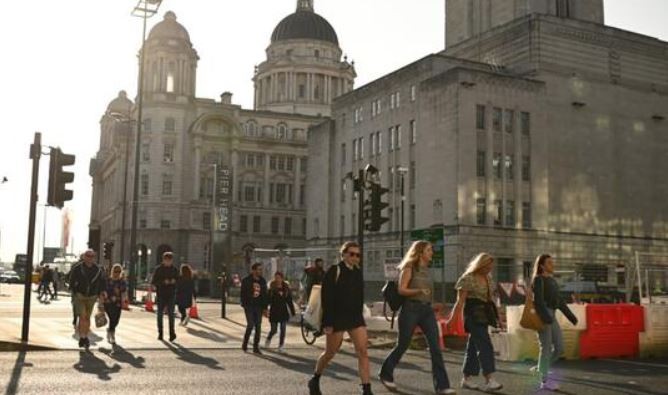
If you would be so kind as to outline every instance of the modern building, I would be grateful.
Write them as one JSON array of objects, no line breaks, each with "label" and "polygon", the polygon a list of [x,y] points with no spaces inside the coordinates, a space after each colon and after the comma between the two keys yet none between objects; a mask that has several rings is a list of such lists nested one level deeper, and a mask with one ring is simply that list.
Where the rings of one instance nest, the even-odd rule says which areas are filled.
[{"label": "modern building", "polygon": [[[593,281],[613,287],[631,288],[631,265],[637,252],[646,265],[668,262],[668,179],[664,174],[668,160],[668,42],[604,25],[603,0],[566,1],[446,0],[446,50],[431,54],[334,100],[331,119],[309,131],[309,172],[307,178],[307,237],[311,246],[332,246],[356,236],[360,212],[348,173],[356,174],[369,163],[379,170],[381,185],[388,187],[386,216],[390,218],[378,233],[367,234],[365,245],[365,279],[379,284],[385,279],[385,266],[395,265],[399,256],[402,215],[408,247],[410,231],[429,228],[443,231],[445,268],[433,270],[447,291],[474,255],[483,250],[496,256],[496,279],[513,284],[525,277],[537,254],[552,253],[566,278]],[[652,287],[666,289],[666,272],[649,277]],[[405,181],[403,214],[401,181]]]},{"label": "modern building", "polygon": [[232,103],[232,93],[224,92],[219,100],[196,97],[196,72],[199,58],[188,33],[170,10],[149,32],[145,48],[144,92],[139,174],[134,174],[135,133],[137,108],[123,91],[111,102],[101,119],[100,148],[90,167],[93,184],[90,246],[99,251],[102,243],[113,242],[113,261],[131,258],[130,236],[133,183],[135,175],[139,177],[137,249],[141,251],[139,277],[145,276],[148,268],[158,263],[164,250],[174,251],[177,263],[188,262],[197,268],[218,272],[224,263],[230,271],[245,272],[243,265],[255,248],[296,248],[305,246],[305,181],[308,165],[306,132],[309,126],[322,122],[330,113],[330,104],[335,96],[352,90],[355,76],[354,65],[340,58],[342,53],[335,30],[324,18],[314,12],[312,0],[299,0],[296,11],[280,21],[273,32],[266,59],[254,70],[255,109],[245,109]]}]

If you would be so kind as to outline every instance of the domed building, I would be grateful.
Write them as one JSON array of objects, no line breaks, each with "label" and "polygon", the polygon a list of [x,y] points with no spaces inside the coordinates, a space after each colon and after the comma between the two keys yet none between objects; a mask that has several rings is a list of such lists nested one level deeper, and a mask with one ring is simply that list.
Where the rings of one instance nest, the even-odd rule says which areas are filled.
[{"label": "domed building", "polygon": [[[278,23],[271,37],[266,59],[255,71],[255,109],[247,109],[232,103],[232,93],[224,92],[218,100],[196,96],[196,74],[199,57],[186,28],[178,22],[176,14],[170,10],[150,31],[145,43],[142,112],[122,92],[109,105],[101,121],[100,149],[90,165],[93,184],[89,245],[99,252],[102,243],[113,243],[112,260],[126,262],[139,250],[137,278],[145,278],[167,250],[173,251],[177,263],[187,262],[197,269],[217,273],[224,264],[231,273],[244,273],[253,249],[298,248],[306,245],[305,192],[307,157],[307,128],[324,121],[333,98],[352,89],[355,73],[352,65],[342,60],[336,33],[330,24],[313,10],[313,1],[299,1],[297,10]],[[139,117],[141,126],[139,157],[136,246],[130,246],[133,188],[135,181],[135,138],[131,133]]]}]

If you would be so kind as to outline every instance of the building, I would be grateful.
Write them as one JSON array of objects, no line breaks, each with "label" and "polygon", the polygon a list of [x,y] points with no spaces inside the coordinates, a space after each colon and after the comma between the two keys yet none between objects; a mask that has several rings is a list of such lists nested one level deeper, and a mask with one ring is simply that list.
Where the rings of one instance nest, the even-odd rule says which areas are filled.
[{"label": "building", "polygon": [[[250,111],[232,103],[232,93],[224,92],[218,100],[196,97],[196,72],[199,58],[188,33],[171,11],[151,29],[146,42],[141,152],[140,156],[137,247],[140,252],[139,277],[143,278],[166,250],[174,251],[177,263],[188,262],[197,268],[218,272],[224,263],[233,272],[246,272],[244,265],[254,248],[295,248],[305,246],[305,180],[308,163],[306,130],[329,115],[330,103],[335,96],[352,90],[355,76],[354,65],[342,59],[336,32],[325,19],[314,12],[313,0],[299,0],[296,11],[280,21],[273,32],[266,59],[255,71],[255,108]],[[136,105],[122,92],[109,105],[101,119],[100,148],[91,165],[93,192],[90,226],[90,245],[99,251],[101,243],[113,242],[113,261],[129,260],[131,256],[129,242],[134,166]]]},{"label": "building", "polygon": [[[334,100],[331,120],[312,128],[309,137],[309,171],[307,179],[307,236],[312,246],[331,246],[355,236],[359,214],[351,182],[345,175],[371,164],[380,170],[381,185],[389,188],[386,216],[390,218],[380,232],[369,235],[365,242],[365,279],[377,283],[384,281],[384,266],[395,263],[400,255],[401,179],[405,181],[404,231],[429,228],[443,229],[445,268],[433,270],[447,291],[474,255],[484,250],[496,256],[496,279],[512,283],[528,275],[529,268],[538,253],[552,253],[567,277],[625,288],[636,251],[649,264],[668,261],[668,180],[663,174],[668,162],[668,42],[604,25],[602,0],[570,1],[446,0],[446,50],[425,57]],[[649,279],[653,287],[666,289],[666,271]]]}]

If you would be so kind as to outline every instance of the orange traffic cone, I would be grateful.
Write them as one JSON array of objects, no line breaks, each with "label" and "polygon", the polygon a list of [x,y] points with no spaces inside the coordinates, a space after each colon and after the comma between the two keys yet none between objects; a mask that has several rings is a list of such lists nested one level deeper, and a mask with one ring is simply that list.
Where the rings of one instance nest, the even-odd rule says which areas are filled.
[{"label": "orange traffic cone", "polygon": [[189,310],[189,317],[195,319],[199,319],[198,308],[196,303],[193,303],[193,304]]},{"label": "orange traffic cone", "polygon": [[145,297],[145,311],[150,312],[154,312],[154,305],[152,300],[152,296],[151,292],[148,292]]},{"label": "orange traffic cone", "polygon": [[128,310],[128,311],[130,310],[129,305],[129,301],[130,300],[126,299],[124,301],[123,299],[122,305],[122,309],[124,310]]}]

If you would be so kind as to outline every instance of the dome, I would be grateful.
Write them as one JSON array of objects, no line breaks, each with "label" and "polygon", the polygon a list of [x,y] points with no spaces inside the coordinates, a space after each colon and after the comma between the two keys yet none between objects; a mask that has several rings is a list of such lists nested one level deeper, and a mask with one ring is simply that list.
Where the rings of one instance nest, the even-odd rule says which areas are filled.
[{"label": "dome", "polygon": [[185,28],[181,24],[176,21],[177,18],[174,12],[170,11],[165,13],[163,20],[154,26],[150,31],[148,39],[179,39],[190,43],[190,39],[189,34]]},{"label": "dome", "polygon": [[314,12],[307,10],[299,10],[294,13],[286,17],[276,26],[271,37],[272,44],[277,41],[293,39],[309,39],[325,41],[332,43],[338,46],[338,39],[335,30],[327,20]]},{"label": "dome", "polygon": [[119,92],[117,97],[110,102],[107,108],[107,114],[114,114],[112,113],[122,114],[127,116],[130,114],[133,103],[130,99],[127,98],[127,93],[123,90]]}]

